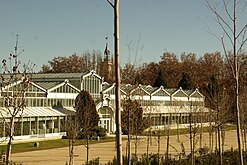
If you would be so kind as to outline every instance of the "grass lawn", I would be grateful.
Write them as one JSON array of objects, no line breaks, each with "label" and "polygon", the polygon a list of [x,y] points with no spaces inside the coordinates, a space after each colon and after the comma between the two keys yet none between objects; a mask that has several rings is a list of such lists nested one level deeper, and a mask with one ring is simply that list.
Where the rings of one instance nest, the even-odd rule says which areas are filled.
[{"label": "grass lawn", "polygon": [[[31,142],[15,144],[12,145],[12,153],[24,152],[31,151],[42,150],[46,149],[59,148],[64,147],[68,147],[69,142],[68,139],[58,139],[56,140],[52,140],[38,141],[39,145],[39,147],[36,147],[34,146],[35,142]],[[114,137],[107,137],[107,138],[99,140],[100,141],[95,140],[90,142],[90,144],[97,143],[109,142],[114,141]],[[85,141],[83,140],[76,140],[75,145],[80,145],[85,144]],[[5,152],[7,147],[6,145],[0,145],[0,152]]]},{"label": "grass lawn", "polygon": [[[170,129],[170,135],[184,134],[188,134],[190,133],[190,129],[188,128],[179,128],[178,130],[176,129]],[[236,130],[236,126],[234,125],[232,125],[228,124],[230,125],[225,125],[225,131]],[[159,129],[158,131],[160,131],[160,135],[163,136],[167,136],[168,132],[167,134],[168,131],[164,129]],[[198,135],[200,132],[200,128],[199,126],[195,128],[194,126],[192,129],[192,131],[195,131]],[[202,131],[203,133],[208,132],[209,132],[210,128],[211,127],[202,127]],[[151,130],[152,134],[157,133],[157,130],[155,131],[156,130]],[[144,135],[148,135],[148,129],[144,134]],[[213,132],[214,131],[218,128],[213,128]]]}]

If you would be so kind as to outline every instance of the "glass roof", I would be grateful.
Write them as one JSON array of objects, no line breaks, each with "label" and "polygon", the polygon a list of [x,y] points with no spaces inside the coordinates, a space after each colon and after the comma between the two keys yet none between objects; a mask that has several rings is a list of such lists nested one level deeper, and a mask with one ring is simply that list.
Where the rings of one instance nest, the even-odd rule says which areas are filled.
[{"label": "glass roof", "polygon": [[[21,117],[43,117],[48,116],[46,117],[51,116],[49,117],[56,116],[65,116],[65,114],[58,111],[52,108],[46,107],[28,107],[24,108],[23,112],[21,115],[21,111],[17,117],[23,116]],[[9,112],[6,108],[1,108],[0,111],[1,111],[1,115],[0,118],[5,117],[10,117]]]}]

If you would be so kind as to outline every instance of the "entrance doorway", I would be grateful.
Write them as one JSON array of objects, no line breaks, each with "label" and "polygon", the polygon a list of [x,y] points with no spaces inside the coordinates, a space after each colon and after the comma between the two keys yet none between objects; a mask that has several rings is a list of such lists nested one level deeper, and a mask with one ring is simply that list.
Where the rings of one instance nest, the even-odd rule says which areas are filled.
[{"label": "entrance doorway", "polygon": [[100,117],[100,121],[99,125],[104,128],[106,128],[108,133],[115,131],[113,129],[113,117],[114,117],[112,109],[109,107],[101,107],[99,110]]}]

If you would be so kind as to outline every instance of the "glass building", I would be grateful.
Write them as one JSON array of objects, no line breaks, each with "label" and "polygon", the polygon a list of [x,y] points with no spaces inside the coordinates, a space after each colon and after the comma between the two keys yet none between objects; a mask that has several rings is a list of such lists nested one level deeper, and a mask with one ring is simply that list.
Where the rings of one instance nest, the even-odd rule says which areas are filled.
[{"label": "glass building", "polygon": [[[109,133],[115,132],[115,84],[109,84],[101,77],[93,71],[86,73],[54,73],[32,74],[32,80],[29,84],[24,93],[25,102],[25,106],[21,114],[18,114],[15,119],[15,139],[27,139],[35,137],[48,137],[65,135],[65,130],[66,116],[74,113],[75,99],[79,92],[83,90],[88,91],[92,96],[95,102],[97,111],[100,117],[99,125],[106,128]],[[193,118],[193,123],[207,123],[209,120],[209,110],[204,107],[204,96],[197,90],[169,89],[164,89],[162,86],[158,88],[147,85],[141,85],[135,86],[128,84],[122,84],[120,90],[122,99],[130,98],[139,102],[144,111],[144,117],[150,121],[150,126],[153,127],[171,126],[177,124],[186,126]],[[0,109],[1,114],[0,119],[0,134],[2,138],[5,138],[7,132],[5,127],[8,122],[9,124],[9,111],[12,110],[5,107],[6,96],[14,92],[21,83],[19,81],[1,88]]]}]

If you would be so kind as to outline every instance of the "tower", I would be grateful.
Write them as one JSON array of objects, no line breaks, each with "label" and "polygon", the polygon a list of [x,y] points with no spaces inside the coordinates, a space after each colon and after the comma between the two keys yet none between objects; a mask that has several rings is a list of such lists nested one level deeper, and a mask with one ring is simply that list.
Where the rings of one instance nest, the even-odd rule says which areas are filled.
[{"label": "tower", "polygon": [[104,76],[105,81],[110,83],[113,82],[113,59],[111,58],[110,51],[108,47],[108,37],[104,38],[106,39],[106,44],[104,52],[103,66],[102,73],[103,78]]}]

